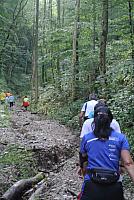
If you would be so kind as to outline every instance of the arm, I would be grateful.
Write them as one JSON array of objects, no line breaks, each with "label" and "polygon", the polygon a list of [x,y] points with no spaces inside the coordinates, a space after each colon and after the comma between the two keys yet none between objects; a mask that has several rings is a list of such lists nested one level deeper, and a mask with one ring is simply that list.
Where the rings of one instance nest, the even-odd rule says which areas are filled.
[{"label": "arm", "polygon": [[82,175],[84,176],[86,172],[87,164],[88,160],[87,151],[85,147],[86,143],[86,139],[85,135],[82,139],[82,140],[80,144],[79,160],[80,166],[80,170]]},{"label": "arm", "polygon": [[124,166],[129,175],[133,182],[134,182],[134,161],[132,159],[130,154],[128,150],[122,150],[121,153],[121,158],[124,164]]},{"label": "arm", "polygon": [[81,174],[83,177],[86,173],[86,169],[88,160],[88,157],[86,153],[82,154],[83,153],[79,153],[79,161],[80,169],[79,167],[78,173],[81,177]]},{"label": "arm", "polygon": [[87,163],[88,157],[86,153],[83,153],[85,154],[80,153],[79,152],[79,157],[80,167],[83,168],[85,166],[83,166],[86,161]]},{"label": "arm", "polygon": [[86,111],[81,111],[79,115],[79,121],[80,129],[82,127],[82,123],[85,112]]},{"label": "arm", "polygon": [[84,103],[80,113],[79,116],[79,123],[81,129],[82,127],[82,122],[86,111],[87,103]]}]

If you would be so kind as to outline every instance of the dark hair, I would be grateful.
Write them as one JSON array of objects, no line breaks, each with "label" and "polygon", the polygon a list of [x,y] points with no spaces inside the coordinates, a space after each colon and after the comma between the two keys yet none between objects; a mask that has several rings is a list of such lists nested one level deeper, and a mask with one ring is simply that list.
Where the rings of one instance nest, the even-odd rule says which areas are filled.
[{"label": "dark hair", "polygon": [[111,133],[112,127],[111,129],[110,124],[112,120],[110,114],[110,113],[112,114],[110,110],[107,106],[102,106],[100,107],[99,107],[95,110],[94,115],[94,131],[93,131],[96,137],[100,138],[101,139],[103,138],[108,139]]},{"label": "dark hair", "polygon": [[103,107],[108,106],[103,102],[99,102],[95,105],[94,110],[94,111],[99,107]]},{"label": "dark hair", "polygon": [[94,94],[90,94],[89,96],[89,100],[97,100],[97,95],[93,93]]},{"label": "dark hair", "polygon": [[94,113],[96,110],[97,109],[100,107],[104,107],[108,108],[108,112],[107,110],[108,114],[108,115],[111,121],[113,120],[113,115],[111,111],[108,107],[107,104],[105,104],[104,102],[100,102],[96,104],[94,108]]}]

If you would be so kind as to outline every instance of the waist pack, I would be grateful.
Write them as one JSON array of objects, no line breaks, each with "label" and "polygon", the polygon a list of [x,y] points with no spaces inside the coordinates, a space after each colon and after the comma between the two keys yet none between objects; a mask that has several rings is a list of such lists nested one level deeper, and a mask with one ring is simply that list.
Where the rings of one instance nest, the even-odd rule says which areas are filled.
[{"label": "waist pack", "polygon": [[108,170],[104,169],[90,169],[92,170],[88,170],[88,174],[89,174],[92,181],[99,184],[112,184],[117,182],[119,178],[120,175],[119,174],[117,171]]}]

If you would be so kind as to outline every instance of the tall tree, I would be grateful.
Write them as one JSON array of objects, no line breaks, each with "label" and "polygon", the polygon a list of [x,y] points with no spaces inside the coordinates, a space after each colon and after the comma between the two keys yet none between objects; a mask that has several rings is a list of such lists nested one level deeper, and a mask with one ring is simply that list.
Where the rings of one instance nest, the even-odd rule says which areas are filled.
[{"label": "tall tree", "polygon": [[132,0],[128,0],[129,15],[129,19],[130,31],[130,35],[131,49],[131,53],[133,62],[134,64],[134,31],[133,18],[132,20],[133,16],[133,13],[132,15],[133,11],[133,6],[134,2]]},{"label": "tall tree", "polygon": [[64,24],[64,19],[65,15],[64,17],[65,13],[65,0],[63,0],[62,3],[62,27]]},{"label": "tall tree", "polygon": [[39,14],[39,0],[36,0],[35,5],[35,20],[34,33],[34,37],[33,52],[33,73],[32,80],[32,84],[35,94],[35,104],[37,104],[38,100],[38,30]]},{"label": "tall tree", "polygon": [[[58,38],[57,43],[57,49],[56,47],[57,53],[57,60],[56,58],[57,62],[56,61],[57,68],[57,73],[58,77],[57,86],[60,92],[61,90],[61,79],[60,64],[60,54],[59,50],[60,52],[59,48],[59,44],[60,42]],[[61,0],[57,0],[57,28],[60,29],[61,25]]]},{"label": "tall tree", "polygon": [[79,78],[78,76],[79,70],[78,65],[79,67],[79,52],[78,54],[79,46],[78,40],[79,38],[79,29],[80,13],[80,0],[76,0],[75,13],[75,21],[74,26],[73,41],[73,54],[72,63],[73,71],[72,75],[73,73],[72,79],[73,77],[72,84],[72,99],[74,100],[78,98],[78,82]]},{"label": "tall tree", "polygon": [[107,43],[108,27],[108,0],[103,0],[102,3],[102,30],[100,42],[100,64],[99,62],[100,72],[101,74],[105,74],[106,72],[106,47]]},{"label": "tall tree", "polygon": [[42,56],[42,66],[41,77],[41,81],[43,87],[44,85],[44,83],[47,82],[47,72],[45,63],[45,59],[43,58],[45,58],[45,54],[47,54],[46,39],[46,11],[47,7],[46,0],[44,0],[44,4],[43,11],[44,9],[43,16],[43,20],[42,24],[43,23],[42,38],[43,42],[42,43],[42,48],[41,52]]},{"label": "tall tree", "polygon": [[95,54],[96,44],[96,0],[94,0],[92,1],[93,7],[93,51]]}]

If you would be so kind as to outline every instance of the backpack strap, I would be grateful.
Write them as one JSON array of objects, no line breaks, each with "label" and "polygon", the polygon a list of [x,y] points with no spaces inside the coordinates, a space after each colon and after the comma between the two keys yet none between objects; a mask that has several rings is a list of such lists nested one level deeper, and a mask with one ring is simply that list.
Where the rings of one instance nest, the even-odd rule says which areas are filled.
[{"label": "backpack strap", "polygon": [[86,113],[87,105],[87,101],[85,107],[85,111]]}]

